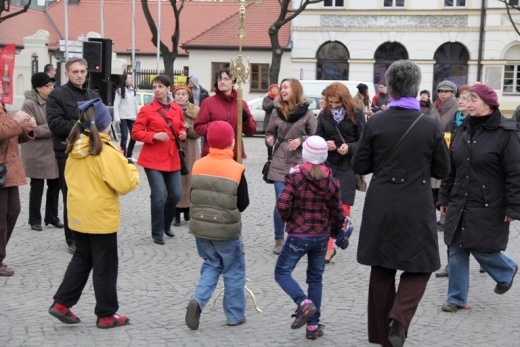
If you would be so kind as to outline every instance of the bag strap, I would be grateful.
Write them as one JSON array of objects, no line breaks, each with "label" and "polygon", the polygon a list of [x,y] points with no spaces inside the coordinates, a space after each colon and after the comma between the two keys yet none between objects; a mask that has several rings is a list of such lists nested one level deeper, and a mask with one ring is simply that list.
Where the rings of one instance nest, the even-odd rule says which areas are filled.
[{"label": "bag strap", "polygon": [[378,170],[374,170],[374,172],[375,176],[378,172],[391,157],[394,153],[397,148],[412,129],[417,123],[424,115],[425,114],[421,113],[401,137],[381,163],[377,169]]},{"label": "bag strap", "polygon": [[179,150],[181,149],[177,135],[175,133],[171,124],[166,117],[164,109],[161,107],[159,110],[159,112],[162,118],[164,119],[173,135],[174,136],[177,147]]},{"label": "bag strap", "polygon": [[335,127],[343,143],[343,144],[347,144],[346,143],[342,135],[338,126],[336,125],[338,124],[334,124]]}]

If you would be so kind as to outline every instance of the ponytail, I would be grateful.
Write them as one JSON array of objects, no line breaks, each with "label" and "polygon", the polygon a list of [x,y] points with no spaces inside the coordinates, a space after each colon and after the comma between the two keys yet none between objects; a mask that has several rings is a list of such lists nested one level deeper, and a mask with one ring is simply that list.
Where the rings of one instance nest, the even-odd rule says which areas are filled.
[{"label": "ponytail", "polygon": [[95,122],[95,113],[94,106],[90,106],[86,111],[81,114],[79,119],[74,126],[69,134],[67,138],[67,147],[65,153],[69,154],[72,150],[74,145],[80,138],[83,134],[89,137],[89,155],[99,155],[103,148],[103,144],[97,128]]},{"label": "ponytail", "polygon": [[320,165],[314,164],[312,164],[308,171],[309,176],[314,180],[321,180],[325,178],[326,178],[326,174],[322,168],[321,169]]}]

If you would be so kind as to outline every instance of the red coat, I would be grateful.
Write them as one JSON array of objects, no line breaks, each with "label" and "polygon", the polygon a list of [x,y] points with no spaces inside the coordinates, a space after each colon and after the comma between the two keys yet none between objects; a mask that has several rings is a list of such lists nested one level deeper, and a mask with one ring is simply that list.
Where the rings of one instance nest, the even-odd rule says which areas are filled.
[{"label": "red coat", "polygon": [[[180,161],[178,151],[173,134],[161,114],[162,105],[154,98],[153,102],[142,107],[139,112],[131,134],[132,139],[143,142],[144,143],[137,162],[141,167],[167,172],[171,172],[180,170]],[[170,101],[170,108],[168,112],[164,111],[167,118],[172,125],[174,131],[178,137],[179,132],[185,132],[183,113],[181,107]],[[170,136],[170,141],[157,141],[153,139],[154,134],[160,132],[165,132]]]},{"label": "red coat", "polygon": [[[231,95],[227,96],[215,87],[215,95],[205,99],[200,107],[200,111],[194,123],[194,130],[200,135],[206,137],[208,128],[212,121],[222,120],[228,122],[234,130],[236,139],[237,119],[237,94],[236,90],[233,90]],[[243,133],[247,136],[253,136],[256,132],[256,123],[251,114],[246,102],[242,100],[242,107],[248,116],[248,120],[243,125]],[[206,156],[209,152],[209,142],[204,140],[202,152],[202,156]],[[245,150],[242,143],[242,158],[246,158]],[[236,145],[233,151],[236,159]]]},{"label": "red coat", "polygon": [[[13,119],[0,103],[0,163],[4,163],[7,168],[6,184],[0,189],[5,188],[23,185],[26,184],[26,178],[19,151],[19,143],[23,143],[33,139],[35,135],[34,131],[27,132]],[[7,153],[4,158],[4,154],[7,147]]]}]

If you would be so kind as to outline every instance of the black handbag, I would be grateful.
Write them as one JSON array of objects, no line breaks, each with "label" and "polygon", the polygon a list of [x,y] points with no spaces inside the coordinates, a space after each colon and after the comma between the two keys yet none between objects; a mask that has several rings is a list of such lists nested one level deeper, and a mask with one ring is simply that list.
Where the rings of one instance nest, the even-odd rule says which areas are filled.
[{"label": "black handbag", "polygon": [[162,109],[160,109],[160,114],[163,118],[167,124],[175,139],[176,144],[178,149],[178,152],[180,160],[181,167],[180,171],[181,175],[187,175],[190,173],[186,163],[185,154],[183,150],[181,149],[179,141],[176,134],[175,133],[171,124],[167,119],[163,113],[165,111]]},{"label": "black handbag", "polygon": [[[7,165],[6,167],[5,163],[0,163],[0,187],[2,187],[5,185],[7,176]],[[10,142],[9,138],[7,141],[7,145],[4,154],[4,161],[6,160],[8,147],[9,147],[9,140]]]}]

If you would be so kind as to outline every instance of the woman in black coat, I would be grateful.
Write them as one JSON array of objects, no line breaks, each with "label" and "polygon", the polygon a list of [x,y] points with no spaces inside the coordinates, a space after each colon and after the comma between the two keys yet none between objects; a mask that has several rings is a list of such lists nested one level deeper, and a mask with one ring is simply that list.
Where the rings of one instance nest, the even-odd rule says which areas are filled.
[{"label": "woman in black coat", "polygon": [[[353,169],[351,160],[354,154],[365,123],[365,117],[363,112],[356,104],[345,85],[338,82],[333,82],[324,91],[325,103],[325,107],[319,116],[316,134],[327,141],[328,149],[328,157],[325,165],[330,168],[334,177],[339,180],[341,191],[341,199],[346,216],[350,216],[350,207],[353,206],[356,192],[356,177]],[[328,244],[325,262],[329,263],[332,258],[336,253],[333,241],[331,237]]]},{"label": "woman in black coat", "polygon": [[[421,115],[419,102],[416,98],[421,80],[421,72],[416,64],[408,60],[393,62],[385,74],[391,98],[388,109],[369,118],[357,147],[353,162],[354,171],[359,174],[374,173],[366,195],[361,224],[357,258],[359,263],[371,266],[368,306],[368,328],[369,342],[387,346],[402,346],[412,319],[425,290],[432,272],[440,267],[434,203],[431,194],[430,177],[445,178],[449,172],[448,149],[436,119]],[[386,159],[403,135],[417,119],[417,122],[388,159]],[[403,271],[397,291],[395,287],[395,277],[397,270]]]},{"label": "woman in black coat", "polygon": [[452,167],[449,177],[442,182],[439,202],[441,213],[446,214],[444,233],[445,243],[450,246],[449,270],[450,274],[447,301],[441,308],[446,312],[454,312],[466,306],[469,288],[469,258],[470,252],[496,282],[495,293],[503,294],[510,289],[518,268],[517,264],[503,253],[507,246],[510,222],[515,219],[520,219],[520,145],[516,121],[502,117],[496,93],[488,85],[476,84],[469,90],[467,106],[470,112],[452,141],[450,152]]}]

